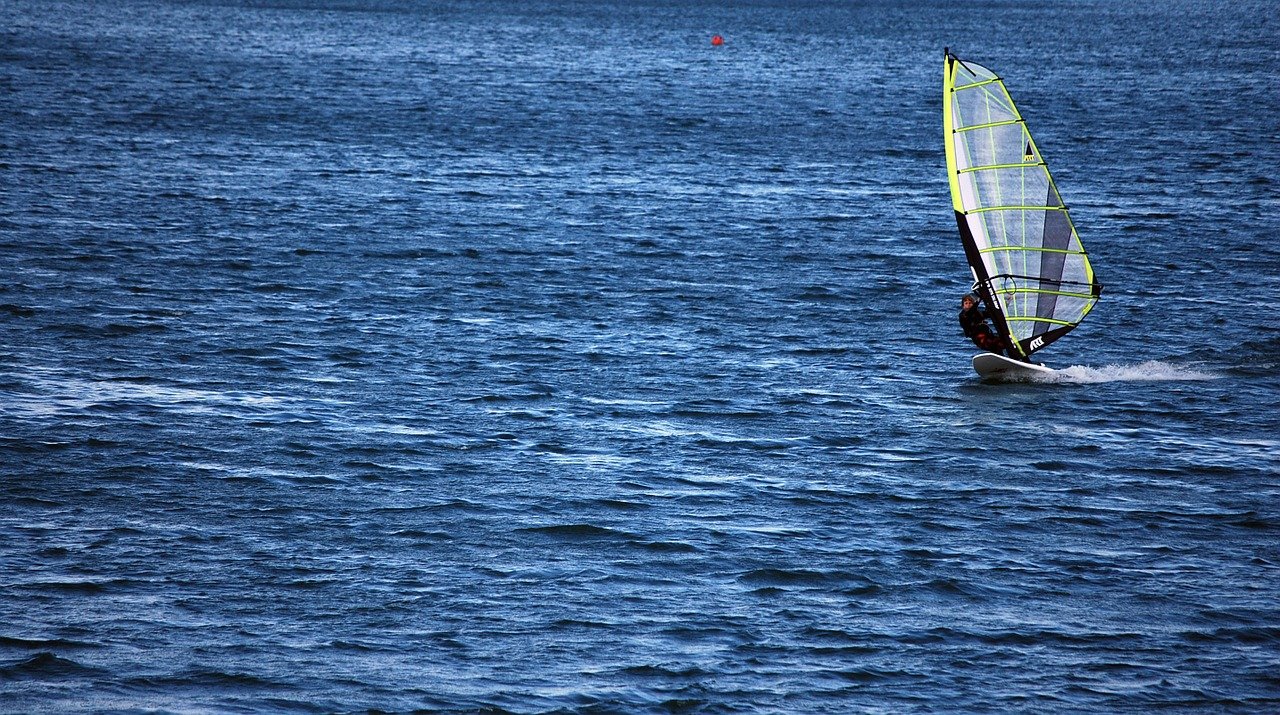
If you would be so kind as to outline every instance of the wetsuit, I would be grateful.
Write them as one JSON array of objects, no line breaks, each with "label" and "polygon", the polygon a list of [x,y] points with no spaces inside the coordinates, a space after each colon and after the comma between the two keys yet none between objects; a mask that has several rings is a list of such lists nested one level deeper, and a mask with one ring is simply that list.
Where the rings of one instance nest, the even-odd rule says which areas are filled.
[{"label": "wetsuit", "polygon": [[976,304],[969,308],[960,310],[959,321],[965,336],[971,339],[975,345],[982,349],[1000,355],[1004,355],[1005,347],[1002,340],[993,332],[987,321],[988,317],[985,309]]}]

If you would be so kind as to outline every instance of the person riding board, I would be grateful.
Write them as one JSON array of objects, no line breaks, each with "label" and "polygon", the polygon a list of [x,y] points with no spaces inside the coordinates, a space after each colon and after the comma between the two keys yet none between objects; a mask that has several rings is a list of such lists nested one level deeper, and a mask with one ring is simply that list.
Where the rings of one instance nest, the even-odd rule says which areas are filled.
[{"label": "person riding board", "polygon": [[965,294],[962,298],[959,321],[965,336],[971,339],[980,349],[1000,355],[1005,354],[1005,347],[1003,342],[987,322],[988,317],[986,309],[981,306],[977,298],[971,294]]}]

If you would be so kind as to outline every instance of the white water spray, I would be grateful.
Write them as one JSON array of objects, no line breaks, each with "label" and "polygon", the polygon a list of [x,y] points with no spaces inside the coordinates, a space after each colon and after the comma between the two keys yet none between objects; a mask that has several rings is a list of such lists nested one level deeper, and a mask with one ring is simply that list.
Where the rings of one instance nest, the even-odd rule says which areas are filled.
[{"label": "white water spray", "polygon": [[1207,371],[1187,366],[1153,360],[1131,365],[1108,365],[1100,367],[1074,366],[1061,369],[1040,381],[1051,382],[1083,384],[1134,381],[1195,381],[1216,379],[1220,376]]}]

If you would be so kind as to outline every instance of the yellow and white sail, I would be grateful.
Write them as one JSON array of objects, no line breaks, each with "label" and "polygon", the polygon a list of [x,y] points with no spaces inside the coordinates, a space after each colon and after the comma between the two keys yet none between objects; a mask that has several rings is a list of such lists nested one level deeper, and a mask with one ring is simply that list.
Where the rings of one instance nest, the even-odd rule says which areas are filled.
[{"label": "yellow and white sail", "polygon": [[947,164],[953,207],[977,291],[987,303],[998,331],[1009,341],[1012,355],[1027,356],[1070,331],[1089,313],[1102,291],[1069,215],[1042,156],[1004,84],[994,72],[946,52],[944,82],[944,125]]}]

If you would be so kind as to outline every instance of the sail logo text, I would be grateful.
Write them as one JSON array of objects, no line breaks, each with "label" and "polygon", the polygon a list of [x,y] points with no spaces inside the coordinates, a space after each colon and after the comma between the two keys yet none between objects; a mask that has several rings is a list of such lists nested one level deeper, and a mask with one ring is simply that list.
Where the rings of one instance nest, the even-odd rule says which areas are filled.
[{"label": "sail logo text", "polygon": [[1029,349],[1033,351],[1038,349],[1043,346],[1044,342],[1043,337],[1038,337],[1029,344]]}]

